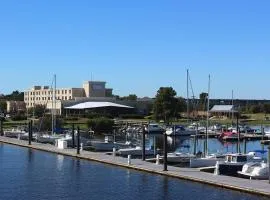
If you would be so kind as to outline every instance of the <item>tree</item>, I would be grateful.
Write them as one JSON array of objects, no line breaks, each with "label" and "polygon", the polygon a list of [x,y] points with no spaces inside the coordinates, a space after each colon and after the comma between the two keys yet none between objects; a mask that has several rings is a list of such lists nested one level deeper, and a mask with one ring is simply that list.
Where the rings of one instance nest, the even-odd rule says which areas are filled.
[{"label": "tree", "polygon": [[137,95],[135,94],[129,94],[129,96],[124,96],[120,98],[122,100],[135,101],[137,100]]},{"label": "tree", "polygon": [[19,92],[17,89],[16,91],[14,91],[10,94],[5,96],[6,101],[7,100],[20,101],[24,101],[24,93],[23,92]]},{"label": "tree", "polygon": [[39,105],[35,105],[35,107],[30,108],[28,111],[29,114],[33,114],[35,116],[40,118],[41,117],[44,115],[46,107],[45,105],[41,105],[37,104]]},{"label": "tree", "polygon": [[114,120],[107,118],[103,117],[99,117],[101,118],[89,119],[87,122],[88,128],[92,128],[90,129],[94,131],[98,133],[106,132],[104,133],[112,132],[114,124]]},{"label": "tree", "polygon": [[199,101],[199,109],[203,111],[207,110],[206,109],[205,107],[207,106],[205,106],[208,95],[208,93],[202,92],[199,97],[200,98]]},{"label": "tree", "polygon": [[161,120],[161,119],[164,120],[165,123],[168,123],[171,118],[176,116],[177,114],[177,106],[176,91],[171,87],[160,87],[160,88],[157,92],[154,104],[154,115],[156,119]]},{"label": "tree", "polygon": [[180,97],[177,99],[177,109],[176,107],[178,113],[179,112],[185,112],[186,111],[187,103],[186,105],[186,100],[184,98]]},{"label": "tree", "polygon": [[5,112],[7,108],[7,106],[6,101],[0,101],[0,113],[3,112]]},{"label": "tree", "polygon": [[[40,118],[39,119],[37,125],[37,130],[42,131],[51,131],[52,127],[52,119],[50,115],[45,115],[47,116],[44,116]],[[56,116],[56,120],[55,122],[56,124],[55,131],[59,129],[61,129],[61,128],[63,124],[63,123],[62,119],[58,116]]]}]

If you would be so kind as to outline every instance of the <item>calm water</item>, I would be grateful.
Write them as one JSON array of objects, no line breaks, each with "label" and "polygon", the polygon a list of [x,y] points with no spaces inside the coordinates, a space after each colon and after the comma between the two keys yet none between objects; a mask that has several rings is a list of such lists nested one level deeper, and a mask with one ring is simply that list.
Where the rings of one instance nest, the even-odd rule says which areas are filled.
[{"label": "calm water", "polygon": [[93,162],[85,161],[39,151],[8,145],[0,143],[0,199],[8,200],[27,199],[27,200],[46,199],[50,200],[55,199],[63,199],[67,200],[71,199],[96,200],[106,199],[127,200],[139,199],[156,200],[162,199],[185,200],[189,199],[196,200],[200,200],[204,199],[211,200],[263,200],[267,198],[259,197],[233,191],[212,187],[205,185],[149,174],[121,168],[114,167]]},{"label": "calm water", "polygon": [[[193,138],[186,137],[168,137],[167,141],[168,141],[169,152],[178,151],[194,153],[194,147],[195,143]],[[232,142],[223,142],[215,138],[210,138],[208,141],[208,149],[209,153],[223,152],[224,153],[236,153],[237,151],[237,143],[236,141]],[[247,141],[246,144],[246,152],[248,152],[258,150],[263,150],[268,151],[268,145],[261,145],[260,141],[258,140],[256,141]],[[147,145],[148,147],[152,146],[153,149],[154,145],[156,148],[163,149],[163,136],[151,135],[148,138]],[[200,151],[203,152],[204,150],[204,145],[205,139],[199,139],[196,143],[196,152]],[[243,140],[240,144],[240,147],[241,153],[244,153],[244,144]],[[267,152],[263,154],[257,154],[266,158],[267,158]]]}]

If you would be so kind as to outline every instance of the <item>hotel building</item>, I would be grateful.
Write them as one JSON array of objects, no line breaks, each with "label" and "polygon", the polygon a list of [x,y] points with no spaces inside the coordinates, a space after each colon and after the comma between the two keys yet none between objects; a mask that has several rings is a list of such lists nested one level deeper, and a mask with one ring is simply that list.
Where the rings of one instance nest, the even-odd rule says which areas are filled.
[{"label": "hotel building", "polygon": [[105,87],[106,83],[107,82],[101,81],[87,81],[83,83],[83,87],[81,88],[56,88],[55,93],[55,100],[53,103],[53,96],[54,90],[48,86],[35,86],[31,88],[31,89],[24,92],[24,101],[26,105],[27,109],[35,106],[36,105],[44,105],[49,109],[54,108],[57,110],[61,110],[62,102],[66,101],[75,100],[75,98],[86,97],[86,98],[99,97],[112,97],[112,89],[108,88]]}]

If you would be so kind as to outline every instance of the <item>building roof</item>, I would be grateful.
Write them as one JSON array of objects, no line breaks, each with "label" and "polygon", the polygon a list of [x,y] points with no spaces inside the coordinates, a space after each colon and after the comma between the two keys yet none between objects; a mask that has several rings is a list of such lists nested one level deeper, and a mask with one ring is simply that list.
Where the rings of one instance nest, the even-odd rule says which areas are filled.
[{"label": "building roof", "polygon": [[93,108],[110,107],[127,108],[134,108],[129,106],[114,103],[110,102],[83,102],[85,103],[80,103],[72,106],[66,107],[64,108],[67,109],[89,109]]},{"label": "building roof", "polygon": [[210,112],[219,112],[226,113],[226,112],[230,113],[235,112],[239,112],[235,110],[233,105],[214,105],[212,109],[211,108]]}]

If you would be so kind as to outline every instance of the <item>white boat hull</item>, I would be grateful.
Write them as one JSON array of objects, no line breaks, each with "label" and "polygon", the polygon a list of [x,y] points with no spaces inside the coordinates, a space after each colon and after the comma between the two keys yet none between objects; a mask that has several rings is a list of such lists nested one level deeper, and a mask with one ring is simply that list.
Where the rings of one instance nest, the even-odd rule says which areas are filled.
[{"label": "white boat hull", "polygon": [[[136,156],[141,156],[142,154],[142,149],[140,148],[129,148],[125,149],[120,149],[118,150],[118,154],[122,156],[129,156],[127,155]],[[145,152],[146,157],[148,155],[154,155],[154,150],[152,150],[146,149]]]},{"label": "white boat hull", "polygon": [[207,157],[205,158],[194,158],[190,159],[190,167],[193,168],[206,167],[215,166],[217,161],[222,161],[225,159],[212,157],[208,158]]}]

